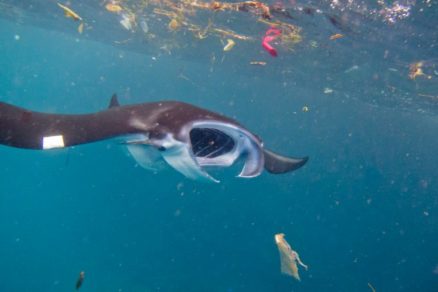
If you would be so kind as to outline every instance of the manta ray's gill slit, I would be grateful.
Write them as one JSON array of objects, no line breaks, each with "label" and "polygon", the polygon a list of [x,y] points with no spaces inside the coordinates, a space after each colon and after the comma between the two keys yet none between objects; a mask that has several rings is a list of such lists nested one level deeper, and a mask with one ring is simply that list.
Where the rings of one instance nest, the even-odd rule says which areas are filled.
[{"label": "manta ray's gill slit", "polygon": [[[224,145],[223,145],[212,152],[206,155],[205,157],[208,158],[213,158],[223,154],[229,151],[223,151],[221,150],[225,149],[229,149],[227,147],[232,141],[234,145],[234,141],[230,139],[231,140],[227,140]],[[217,154],[219,151],[221,153]],[[230,150],[231,151],[233,148],[230,149]]]},{"label": "manta ray's gill slit", "polygon": [[194,156],[200,157],[204,157],[208,155],[203,153],[207,150],[208,151],[210,147],[210,145],[208,145],[198,151],[193,153],[196,155]]},{"label": "manta ray's gill slit", "polygon": [[190,132],[190,138],[192,146],[192,150],[195,156],[200,157],[204,157],[213,158],[228,152],[232,150],[235,144],[234,140],[229,136],[221,131],[211,128],[193,128]]}]

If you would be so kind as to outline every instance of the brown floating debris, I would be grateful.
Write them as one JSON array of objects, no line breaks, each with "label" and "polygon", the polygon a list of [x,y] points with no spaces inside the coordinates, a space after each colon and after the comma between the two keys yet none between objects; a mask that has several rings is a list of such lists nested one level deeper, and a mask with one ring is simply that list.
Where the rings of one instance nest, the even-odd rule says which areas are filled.
[{"label": "brown floating debris", "polygon": [[251,37],[246,36],[238,34],[230,30],[228,30],[217,28],[213,28],[212,30],[213,32],[218,34],[222,36],[230,36],[237,39],[242,40],[251,40]]},{"label": "brown floating debris", "polygon": [[172,18],[174,19],[171,19],[168,25],[169,30],[174,31],[178,30],[181,26],[181,24],[176,18]]},{"label": "brown floating debris", "polygon": [[[264,23],[269,26],[281,30],[281,35],[277,40],[282,49],[288,51],[293,51],[294,45],[302,40],[300,28],[284,21],[285,15],[288,22],[291,18],[289,14],[283,14],[281,6],[270,5],[261,1],[253,1],[179,0],[144,0],[140,1],[118,0],[102,0],[100,5],[104,11],[116,14],[120,25],[125,29],[131,32],[137,32],[140,28],[149,42],[154,38],[154,45],[161,49],[168,47],[170,42],[174,48],[188,48],[191,44],[182,44],[180,35],[192,34],[195,39],[203,40],[209,37],[214,37],[225,41],[229,39],[234,42],[242,41],[253,42],[258,40],[258,36],[245,35],[238,31],[234,31],[229,27],[213,23],[216,15],[223,12],[227,15],[234,14],[247,14],[254,20]],[[171,33],[172,40],[161,38],[163,30],[155,31],[155,23],[164,24]],[[58,4],[63,9],[66,16],[78,20],[82,18],[68,7]],[[233,50],[233,43],[224,43],[224,51]],[[85,24],[77,29],[81,32],[92,27]],[[208,24],[204,23],[208,18]],[[197,17],[200,13],[201,17]]]},{"label": "brown floating debris", "polygon": [[83,272],[82,270],[79,274],[79,276],[76,283],[76,290],[80,289],[80,288],[82,285],[84,280],[85,274],[84,270]]},{"label": "brown floating debris", "polygon": [[65,17],[70,18],[71,18],[76,21],[82,20],[82,18],[75,12],[70,8],[66,6],[59,3],[57,3],[60,8],[63,9]]},{"label": "brown floating debris", "polygon": [[269,6],[259,1],[246,1],[233,3],[216,1],[209,2],[195,1],[187,1],[181,1],[188,6],[191,6],[195,8],[202,9],[217,11],[234,11],[253,12],[260,15],[266,19],[271,19],[271,14]]},{"label": "brown floating debris", "polygon": [[109,3],[105,5],[106,10],[110,12],[117,13],[122,11],[123,9],[120,5],[111,3]]},{"label": "brown floating debris", "polygon": [[422,76],[427,77],[425,78],[430,79],[433,77],[425,74],[423,70],[423,65],[424,65],[422,61],[421,61],[419,62],[418,62],[410,64],[409,69],[409,78],[413,80],[415,80],[417,77]]},{"label": "brown floating debris", "polygon": [[344,35],[337,33],[338,34],[334,34],[330,36],[330,40],[334,40],[339,39],[344,37]]},{"label": "brown floating debris", "polygon": [[275,241],[277,245],[279,251],[281,264],[281,272],[285,274],[289,275],[300,281],[300,277],[299,276],[297,263],[303,267],[307,270],[308,266],[303,263],[300,259],[299,254],[293,250],[285,239],[285,233],[280,233],[275,235]]}]

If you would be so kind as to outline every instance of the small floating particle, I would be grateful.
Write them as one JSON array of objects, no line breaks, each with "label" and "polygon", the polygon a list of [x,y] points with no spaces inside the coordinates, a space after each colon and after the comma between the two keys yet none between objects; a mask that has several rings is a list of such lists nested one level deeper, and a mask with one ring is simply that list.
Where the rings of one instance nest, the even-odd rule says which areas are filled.
[{"label": "small floating particle", "polygon": [[251,65],[266,66],[267,63],[263,61],[251,61],[250,64]]},{"label": "small floating particle", "polygon": [[78,31],[81,35],[83,33],[84,25],[84,24],[85,23],[81,22],[78,27]]},{"label": "small floating particle", "polygon": [[308,106],[303,106],[302,109],[303,112],[309,112],[310,110]]},{"label": "small floating particle", "polygon": [[149,32],[149,27],[146,21],[147,20],[142,19],[140,22],[140,26],[143,32],[146,34]]},{"label": "small floating particle", "polygon": [[63,9],[65,17],[70,18],[71,18],[76,21],[81,20],[83,19],[75,12],[70,8],[59,3],[57,3],[60,8]]},{"label": "small floating particle", "polygon": [[123,9],[120,5],[111,3],[109,3],[105,5],[106,10],[110,12],[117,13],[121,12]]},{"label": "small floating particle", "polygon": [[231,39],[227,39],[227,43],[224,47],[223,50],[225,51],[229,51],[235,46],[235,42]]},{"label": "small floating particle", "polygon": [[369,288],[370,288],[372,292],[376,292],[375,288],[370,284],[372,283],[367,283]]},{"label": "small floating particle", "polygon": [[21,40],[20,39],[20,35],[16,34],[15,36],[14,34],[14,39],[17,41]]},{"label": "small floating particle", "polygon": [[344,35],[338,33],[330,36],[330,40],[334,40],[339,39],[344,37]]},{"label": "small floating particle", "polygon": [[83,283],[85,275],[85,272],[83,271],[82,270],[79,274],[79,276],[76,282],[76,286],[75,284],[76,290],[79,290]]},{"label": "small floating particle", "polygon": [[353,71],[355,71],[359,69],[359,66],[357,65],[353,65],[353,66],[344,71],[344,73],[349,73]]},{"label": "small floating particle", "polygon": [[275,241],[277,245],[280,254],[281,268],[281,272],[285,274],[289,275],[300,281],[300,277],[299,276],[297,262],[301,266],[308,270],[308,266],[301,261],[298,253],[292,249],[284,237],[286,234],[280,233],[275,235]]},{"label": "small floating particle", "polygon": [[324,94],[329,94],[333,93],[333,89],[327,87],[323,89],[325,90],[324,91],[323,90]]},{"label": "small floating particle", "polygon": [[181,26],[180,22],[176,19],[175,18],[171,19],[171,20],[168,25],[169,30],[174,31],[178,30]]},{"label": "small floating particle", "polygon": [[417,94],[418,96],[427,97],[433,99],[438,99],[438,95],[434,96],[434,95],[419,93]]}]

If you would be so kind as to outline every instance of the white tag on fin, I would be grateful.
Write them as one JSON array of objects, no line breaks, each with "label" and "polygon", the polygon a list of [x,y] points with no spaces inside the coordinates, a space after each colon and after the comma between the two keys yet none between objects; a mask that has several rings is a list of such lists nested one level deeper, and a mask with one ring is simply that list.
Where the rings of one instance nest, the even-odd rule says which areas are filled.
[{"label": "white tag on fin", "polygon": [[42,145],[44,150],[56,148],[61,148],[65,147],[64,140],[62,135],[55,135],[57,136],[53,136],[43,137],[43,145]]}]

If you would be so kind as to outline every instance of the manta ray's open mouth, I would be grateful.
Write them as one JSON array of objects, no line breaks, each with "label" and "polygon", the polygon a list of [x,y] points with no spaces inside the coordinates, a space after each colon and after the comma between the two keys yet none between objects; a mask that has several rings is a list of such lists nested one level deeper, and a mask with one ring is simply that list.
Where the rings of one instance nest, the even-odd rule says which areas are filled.
[{"label": "manta ray's open mouth", "polygon": [[218,121],[200,121],[193,123],[188,133],[191,148],[190,151],[193,158],[202,170],[205,167],[228,167],[232,165],[240,158],[244,159],[244,166],[238,177],[253,177],[259,175],[263,169],[264,162],[261,142],[253,135],[244,129],[231,124]]},{"label": "manta ray's open mouth", "polygon": [[264,165],[264,159],[262,145],[258,138],[244,128],[226,122],[211,120],[201,120],[185,125],[175,137],[168,135],[160,142],[166,150],[160,152],[162,156],[167,163],[187,177],[196,179],[219,182],[209,174],[206,169],[208,167],[222,168],[231,166],[239,159],[244,160],[243,167],[238,176],[248,178],[257,176],[263,171]]}]

